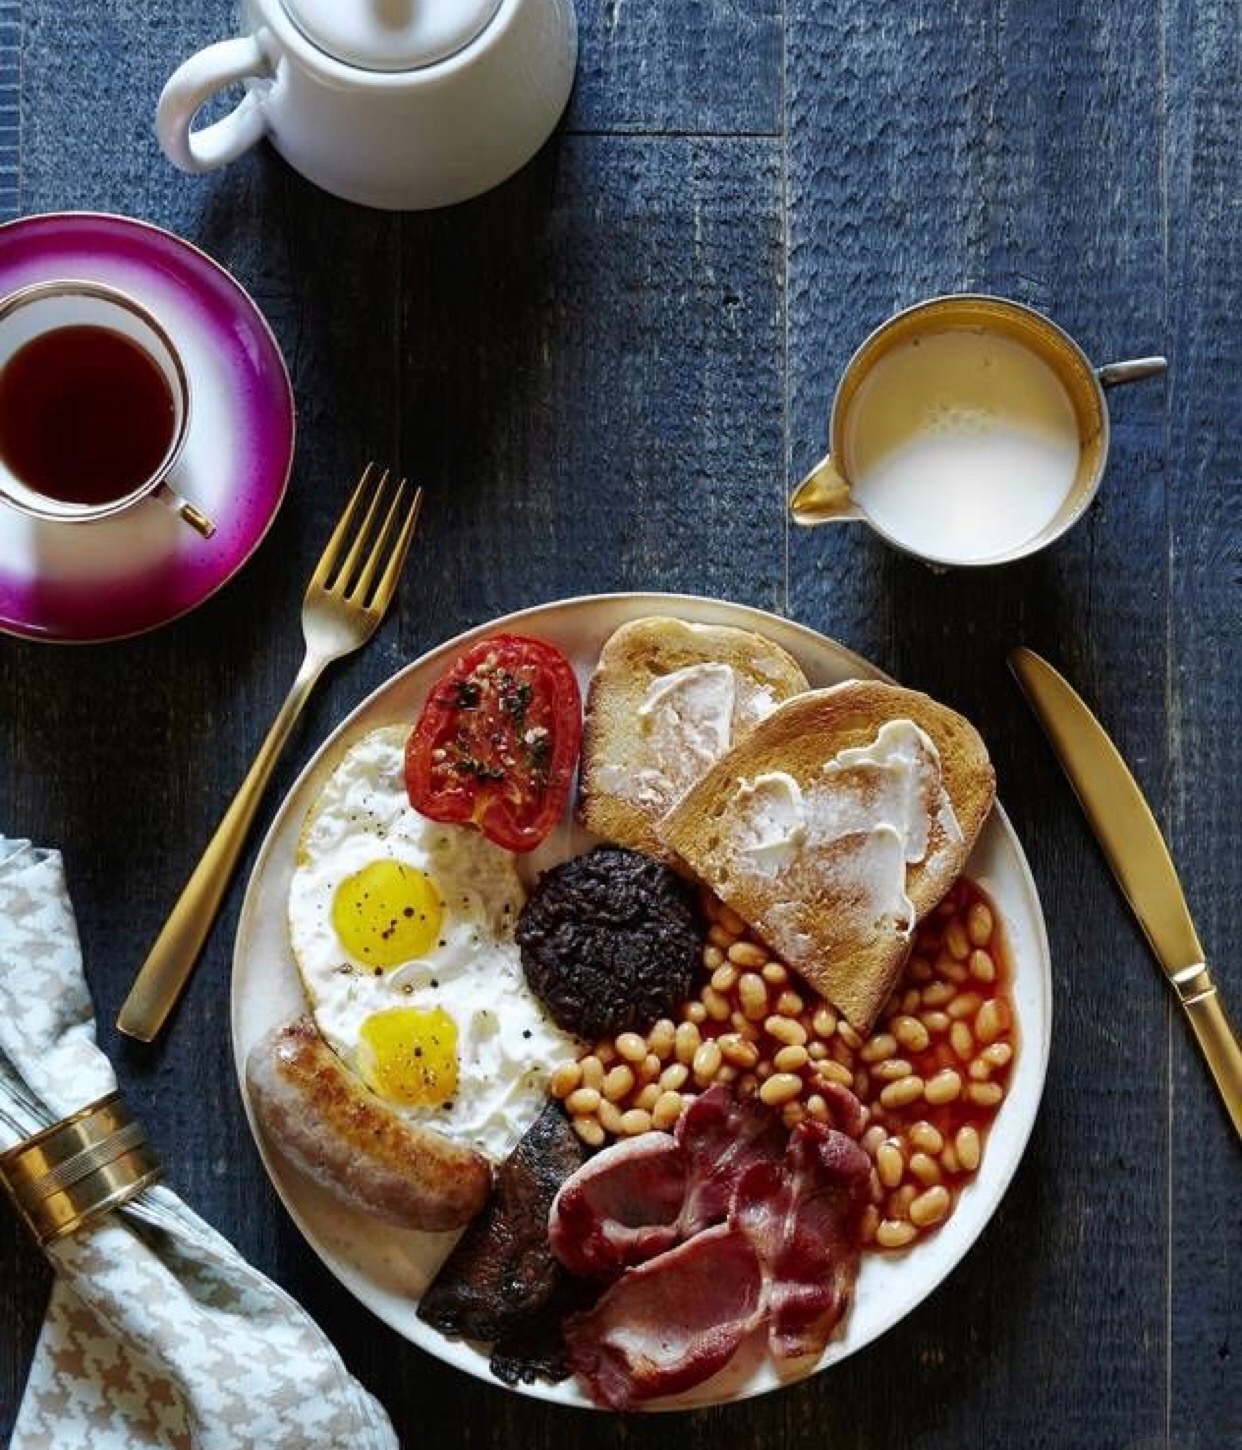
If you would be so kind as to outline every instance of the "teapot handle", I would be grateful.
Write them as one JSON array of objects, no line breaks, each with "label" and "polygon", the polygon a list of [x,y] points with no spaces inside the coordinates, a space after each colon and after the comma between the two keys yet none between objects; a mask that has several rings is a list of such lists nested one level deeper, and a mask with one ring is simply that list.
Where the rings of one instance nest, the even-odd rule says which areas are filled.
[{"label": "teapot handle", "polygon": [[213,44],[191,56],[171,75],[160,96],[156,116],[156,135],[167,158],[181,170],[193,174],[214,170],[237,158],[266,134],[267,124],[260,96],[250,90],[229,114],[198,132],[191,127],[198,110],[218,91],[229,84],[270,74],[270,65],[257,36],[245,36]]}]

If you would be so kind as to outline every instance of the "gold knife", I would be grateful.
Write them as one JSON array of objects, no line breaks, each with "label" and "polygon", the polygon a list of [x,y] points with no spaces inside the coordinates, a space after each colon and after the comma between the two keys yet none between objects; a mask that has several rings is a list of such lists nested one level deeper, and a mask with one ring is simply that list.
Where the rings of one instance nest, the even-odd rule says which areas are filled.
[{"label": "gold knife", "polygon": [[1122,890],[1185,1011],[1238,1134],[1242,1139],[1242,1044],[1228,1019],[1210,974],[1173,862],[1159,827],[1135,779],[1101,724],[1065,679],[1039,655],[1024,647],[1010,653],[1009,665],[1049,739]]}]

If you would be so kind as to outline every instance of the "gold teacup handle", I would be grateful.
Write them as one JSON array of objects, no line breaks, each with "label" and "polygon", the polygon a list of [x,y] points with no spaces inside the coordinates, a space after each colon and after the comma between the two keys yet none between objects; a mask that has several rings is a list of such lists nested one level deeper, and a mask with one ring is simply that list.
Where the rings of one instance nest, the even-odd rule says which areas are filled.
[{"label": "gold teacup handle", "polygon": [[216,531],[215,523],[193,504],[178,494],[165,482],[161,482],[155,492],[160,500],[204,538],[210,538]]},{"label": "gold teacup handle", "polygon": [[1106,388],[1137,381],[1160,375],[1167,370],[1167,360],[1161,356],[1151,356],[1141,358],[1116,362],[1104,365],[1096,369],[1096,376],[1101,385]]},{"label": "gold teacup handle", "polygon": [[839,472],[830,456],[825,456],[803,479],[795,489],[789,501],[789,511],[795,522],[806,527],[827,523],[864,519],[865,515],[852,498],[848,481]]}]

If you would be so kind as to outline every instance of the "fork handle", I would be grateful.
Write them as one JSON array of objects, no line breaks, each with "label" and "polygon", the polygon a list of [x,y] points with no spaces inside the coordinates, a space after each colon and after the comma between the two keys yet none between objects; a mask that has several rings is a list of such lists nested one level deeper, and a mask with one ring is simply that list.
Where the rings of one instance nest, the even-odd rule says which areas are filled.
[{"label": "fork handle", "polygon": [[146,958],[118,1015],[118,1030],[142,1041],[151,1041],[160,1030],[185,987],[215,919],[274,766],[307,699],[328,661],[308,651],[295,679],[248,772]]}]

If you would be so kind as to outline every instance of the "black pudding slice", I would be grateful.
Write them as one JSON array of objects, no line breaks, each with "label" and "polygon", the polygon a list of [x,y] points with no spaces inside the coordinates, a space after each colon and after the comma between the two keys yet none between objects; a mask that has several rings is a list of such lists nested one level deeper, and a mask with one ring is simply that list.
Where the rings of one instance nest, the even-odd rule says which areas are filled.
[{"label": "black pudding slice", "polygon": [[701,957],[703,937],[692,888],[665,864],[625,848],[602,846],[544,872],[519,916],[516,932],[527,982],[561,1028],[592,1039],[628,1030],[644,1032],[688,997]]}]

